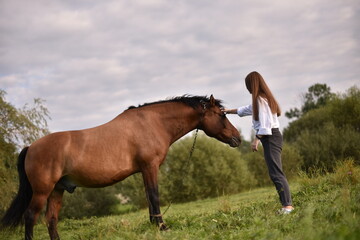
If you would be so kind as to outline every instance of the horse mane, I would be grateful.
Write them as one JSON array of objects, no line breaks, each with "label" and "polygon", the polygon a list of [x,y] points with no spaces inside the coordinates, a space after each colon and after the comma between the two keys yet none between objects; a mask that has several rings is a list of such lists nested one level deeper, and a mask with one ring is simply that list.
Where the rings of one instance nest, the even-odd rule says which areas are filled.
[{"label": "horse mane", "polygon": [[[158,101],[149,103],[145,103],[137,107],[133,106],[131,106],[127,109],[139,108],[151,105],[165,103],[174,102],[178,102],[183,103],[195,109],[196,108],[203,102],[207,103],[210,101],[210,97],[206,96],[197,96],[185,94],[186,95],[181,96],[173,97],[169,99],[163,100]],[[222,101],[223,100],[216,99],[215,102],[216,106],[223,108]]]}]

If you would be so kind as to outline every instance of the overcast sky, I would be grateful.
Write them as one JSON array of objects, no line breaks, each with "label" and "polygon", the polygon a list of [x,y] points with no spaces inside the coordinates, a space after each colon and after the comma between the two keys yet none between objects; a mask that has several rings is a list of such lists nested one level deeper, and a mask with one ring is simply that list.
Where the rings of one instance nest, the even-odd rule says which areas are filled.
[{"label": "overcast sky", "polygon": [[[0,88],[7,92],[6,99],[19,108],[39,97],[45,100],[52,119],[49,123],[50,131],[58,131],[88,128],[107,122],[130,106],[164,99],[184,94],[211,95],[223,100],[226,107],[233,108],[248,104],[252,99],[245,87],[244,78],[248,73],[255,70],[261,73],[274,93],[284,112],[301,104],[301,95],[314,83],[325,83],[330,86],[333,92],[342,92],[354,85],[360,86],[360,0],[305,0],[299,1],[277,0],[141,0],[111,0],[105,1],[77,0],[0,0]],[[229,120],[241,130],[246,139],[250,139],[251,117],[242,119],[232,115]],[[289,123],[284,114],[280,119],[283,129]]]}]

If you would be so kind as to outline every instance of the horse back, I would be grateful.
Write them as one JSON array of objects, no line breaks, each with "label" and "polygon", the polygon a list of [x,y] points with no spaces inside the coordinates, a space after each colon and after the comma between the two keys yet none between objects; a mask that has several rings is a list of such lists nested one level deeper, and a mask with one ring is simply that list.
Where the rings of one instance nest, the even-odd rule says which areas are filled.
[{"label": "horse back", "polygon": [[169,144],[165,137],[161,135],[161,124],[158,120],[157,116],[146,111],[126,111],[108,123],[97,127],[83,130],[52,133],[38,140],[31,145],[29,149],[25,164],[26,171],[29,176],[33,175],[42,174],[45,181],[56,183],[61,177],[66,176],[77,185],[90,187],[94,187],[110,185],[125,178],[130,175],[141,170],[146,164],[152,164],[157,160],[159,165],[164,160]]},{"label": "horse back", "polygon": [[117,181],[121,180],[135,172],[139,171],[135,159],[136,153],[136,148],[132,143],[134,140],[125,121],[122,127],[110,122],[101,126],[89,129],[74,131],[59,132],[50,134],[38,140],[31,145],[29,149],[26,161],[26,170],[31,175],[42,174],[47,181],[52,181],[56,183],[62,176],[67,176],[78,185],[91,186],[104,186],[112,184]]}]

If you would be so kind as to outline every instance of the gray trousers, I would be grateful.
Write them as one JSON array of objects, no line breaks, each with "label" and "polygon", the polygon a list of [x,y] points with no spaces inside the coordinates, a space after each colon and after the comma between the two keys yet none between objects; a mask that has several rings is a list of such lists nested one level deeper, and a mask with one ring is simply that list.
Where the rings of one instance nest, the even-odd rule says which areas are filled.
[{"label": "gray trousers", "polygon": [[278,128],[274,128],[272,131],[272,135],[263,135],[261,139],[260,139],[263,146],[265,160],[267,165],[270,178],[274,184],[279,195],[281,202],[283,206],[287,206],[292,205],[292,201],[289,187],[288,182],[284,173],[283,174],[282,166],[281,157],[283,138]]}]

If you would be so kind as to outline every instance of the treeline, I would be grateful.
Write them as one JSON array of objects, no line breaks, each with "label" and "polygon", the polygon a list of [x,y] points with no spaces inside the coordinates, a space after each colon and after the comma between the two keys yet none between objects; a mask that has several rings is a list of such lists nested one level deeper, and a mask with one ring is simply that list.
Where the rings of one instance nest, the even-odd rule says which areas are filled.
[{"label": "treeline", "polygon": [[[350,158],[354,160],[355,164],[360,164],[360,148],[356,145],[360,140],[360,90],[356,87],[349,88],[346,93],[338,94],[331,93],[330,88],[324,84],[315,84],[304,94],[302,106],[298,109],[292,109],[285,113],[288,118],[295,118],[283,132],[285,141],[282,155],[284,171],[290,180],[298,176],[299,171],[311,172],[316,171],[325,172],[332,171],[338,162]],[[250,143],[245,141],[239,149],[233,149],[199,132],[195,148],[190,159],[189,155],[195,135],[186,137],[174,143],[170,149],[165,162],[160,168],[159,181],[160,200],[163,205],[178,202],[183,202],[241,192],[250,189],[271,184],[268,175],[261,147],[257,153],[250,152]],[[65,193],[64,204],[61,217],[81,218],[95,215],[99,216],[118,212],[119,200],[116,195],[120,193],[130,200],[128,204],[136,208],[141,208],[147,206],[141,174],[136,174],[113,186],[101,189],[89,189],[79,188],[72,194]],[[7,128],[1,120],[0,145],[0,189],[2,193],[0,197],[0,214],[2,214],[17,190],[16,156],[19,149],[17,143],[22,141],[29,144],[18,134],[18,140],[14,136],[6,137]],[[46,123],[47,111],[39,100],[35,104],[35,108],[30,108],[33,114],[29,116],[23,109],[17,109],[5,101],[3,90],[0,95],[0,118],[5,120],[9,123],[14,116],[23,116],[14,120],[22,122],[18,119],[27,119],[39,128],[27,130],[28,136],[38,137],[39,131],[47,132]],[[4,106],[14,114],[4,114]],[[36,116],[35,120],[30,116]]]}]

